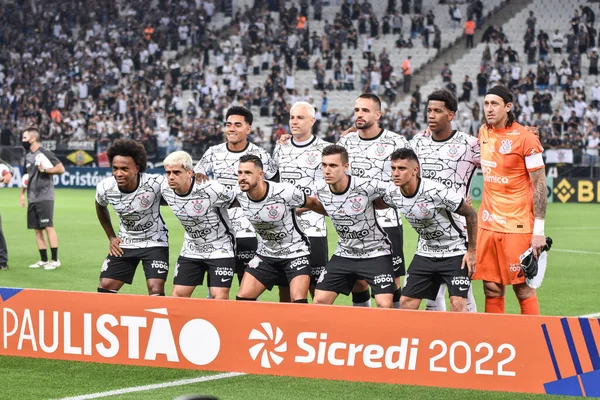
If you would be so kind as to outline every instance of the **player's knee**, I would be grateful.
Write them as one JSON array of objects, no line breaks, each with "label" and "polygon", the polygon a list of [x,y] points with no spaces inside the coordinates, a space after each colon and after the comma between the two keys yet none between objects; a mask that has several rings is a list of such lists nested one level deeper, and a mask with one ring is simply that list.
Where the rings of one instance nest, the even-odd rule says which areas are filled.
[{"label": "player's knee", "polygon": [[466,299],[461,297],[455,296],[451,296],[450,299],[450,303],[451,311],[456,312],[466,312],[466,309],[467,303]]},{"label": "player's knee", "polygon": [[505,287],[502,285],[497,284],[493,282],[485,282],[484,285],[484,293],[486,297],[504,297],[505,293]]},{"label": "player's knee", "polygon": [[403,309],[417,309],[420,303],[420,300],[404,296],[401,296],[400,301],[400,308]]},{"label": "player's knee", "polygon": [[384,296],[386,297],[379,296],[375,296],[375,301],[378,308],[392,308],[393,306],[393,301],[392,296]]},{"label": "player's knee", "polygon": [[529,287],[525,284],[520,284],[518,285],[513,285],[513,289],[518,300],[524,300],[535,295],[536,293],[535,289],[533,289]]}]

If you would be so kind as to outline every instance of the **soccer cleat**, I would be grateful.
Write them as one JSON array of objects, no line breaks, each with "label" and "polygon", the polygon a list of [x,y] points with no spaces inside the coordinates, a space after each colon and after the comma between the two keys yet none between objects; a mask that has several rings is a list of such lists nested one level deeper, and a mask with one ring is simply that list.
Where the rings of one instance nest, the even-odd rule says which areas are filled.
[{"label": "soccer cleat", "polygon": [[531,247],[524,252],[520,257],[521,268],[526,279],[526,283],[530,288],[536,289],[540,287],[542,283],[545,274],[547,262],[547,253],[552,246],[553,242],[551,238],[547,236],[546,240],[546,244],[543,248],[539,257],[536,261]]},{"label": "soccer cleat", "polygon": [[44,268],[47,264],[48,262],[43,261],[39,261],[35,263],[30,265],[29,268],[35,269],[40,268]]},{"label": "soccer cleat", "polygon": [[44,267],[45,270],[54,270],[61,266],[61,264],[59,260],[52,260],[48,262]]}]

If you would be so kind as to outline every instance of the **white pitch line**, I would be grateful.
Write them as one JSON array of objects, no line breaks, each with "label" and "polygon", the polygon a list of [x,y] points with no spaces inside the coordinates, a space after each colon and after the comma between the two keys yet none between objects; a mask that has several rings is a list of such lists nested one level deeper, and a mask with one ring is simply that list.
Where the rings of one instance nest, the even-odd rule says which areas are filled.
[{"label": "white pitch line", "polygon": [[234,377],[247,375],[244,373],[231,372],[233,373],[223,373],[214,375],[204,376],[196,378],[186,379],[149,385],[132,387],[114,390],[83,395],[63,398],[59,400],[79,400],[94,399],[125,394],[129,393],[146,391],[193,384],[215,380],[226,379]]},{"label": "white pitch line", "polygon": [[560,249],[556,249],[552,248],[551,251],[551,252],[555,252],[574,253],[587,254],[596,255],[600,255],[600,252],[596,252],[579,250]]},{"label": "white pitch line", "polygon": [[591,318],[600,317],[600,312],[598,313],[589,314],[585,315],[579,316],[579,318]]}]

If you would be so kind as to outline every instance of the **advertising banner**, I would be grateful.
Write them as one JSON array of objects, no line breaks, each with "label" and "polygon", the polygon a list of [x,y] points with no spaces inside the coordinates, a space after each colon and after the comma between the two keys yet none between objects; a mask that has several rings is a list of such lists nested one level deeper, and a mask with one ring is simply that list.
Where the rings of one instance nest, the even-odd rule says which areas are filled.
[{"label": "advertising banner", "polygon": [[594,179],[570,178],[563,178],[561,179],[556,179],[557,183],[553,189],[553,193],[554,201],[564,203],[568,202],[573,203],[600,203],[600,180]]},{"label": "advertising banner", "polygon": [[574,156],[572,149],[550,149],[543,151],[546,157],[545,162],[547,164],[552,164],[563,163],[572,164]]},{"label": "advertising banner", "polygon": [[4,355],[134,365],[242,372],[246,373],[485,390],[588,396],[600,396],[600,319],[415,311],[257,302],[248,302],[35,290],[0,288],[0,354]]}]

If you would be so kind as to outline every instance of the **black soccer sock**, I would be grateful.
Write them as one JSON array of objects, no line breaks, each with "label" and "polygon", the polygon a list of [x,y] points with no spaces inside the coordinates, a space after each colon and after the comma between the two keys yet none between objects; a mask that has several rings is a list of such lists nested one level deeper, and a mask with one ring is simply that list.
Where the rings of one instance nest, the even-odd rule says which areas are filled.
[{"label": "black soccer sock", "polygon": [[395,290],[393,297],[393,302],[398,302],[400,300],[401,294],[401,288],[399,288]]},{"label": "black soccer sock", "polygon": [[352,302],[356,304],[363,303],[370,301],[370,297],[369,290],[365,290],[365,291],[357,293],[352,292]]},{"label": "black soccer sock", "polygon": [[115,290],[106,289],[98,287],[97,290],[97,292],[102,293],[110,293],[115,294],[119,291]]},{"label": "black soccer sock", "polygon": [[296,299],[298,300],[294,300],[293,303],[308,304],[308,300],[306,299]]},{"label": "black soccer sock", "polygon": [[58,254],[58,249],[57,247],[53,247],[52,249],[51,247],[51,258],[53,261],[57,261],[58,259],[57,252]]},{"label": "black soccer sock", "polygon": [[243,301],[256,301],[256,299],[254,298],[247,298],[236,296],[236,300]]},{"label": "black soccer sock", "polygon": [[48,249],[39,249],[40,257],[41,257],[41,261],[46,262],[48,261],[47,250]]}]

